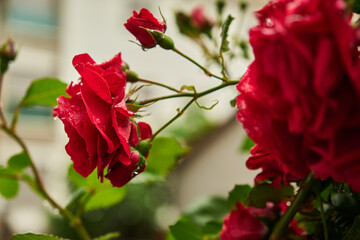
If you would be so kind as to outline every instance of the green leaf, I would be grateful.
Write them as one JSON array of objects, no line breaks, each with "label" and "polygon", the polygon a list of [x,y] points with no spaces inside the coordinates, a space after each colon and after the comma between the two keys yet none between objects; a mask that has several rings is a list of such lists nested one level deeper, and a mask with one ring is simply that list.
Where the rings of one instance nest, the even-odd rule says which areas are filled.
[{"label": "green leaf", "polygon": [[119,188],[113,187],[108,187],[108,188],[98,191],[93,195],[85,205],[85,211],[89,211],[98,209],[105,208],[112,206],[118,203],[123,200],[126,194],[126,188],[124,187]]},{"label": "green leaf", "polygon": [[70,200],[66,206],[66,210],[67,209],[71,211],[75,211],[79,206],[82,199],[88,194],[89,194],[86,188],[84,187],[83,187],[76,190],[71,194],[70,199]]},{"label": "green leaf", "polygon": [[49,235],[40,235],[32,233],[27,233],[25,234],[17,234],[12,237],[11,240],[66,240],[68,239],[60,238],[55,236]]},{"label": "green leaf", "polygon": [[251,187],[248,185],[236,185],[233,190],[229,193],[228,200],[229,204],[232,209],[236,209],[236,203],[239,202],[244,203],[248,196],[251,190]]},{"label": "green leaf", "polygon": [[215,196],[211,197],[206,197],[194,202],[185,210],[184,215],[190,218],[196,224],[200,226],[204,226],[208,222],[216,220],[222,221],[224,217],[230,210],[227,200],[222,197]]},{"label": "green leaf", "polygon": [[116,232],[112,232],[94,239],[95,240],[109,240],[117,238],[120,236],[120,233]]},{"label": "green leaf", "polygon": [[61,95],[66,95],[66,92],[65,92],[67,84],[57,79],[53,78],[42,78],[32,82],[27,91],[25,96],[22,100],[20,105],[23,107],[28,107],[37,105],[48,106],[52,107],[57,105],[56,99]]},{"label": "green leaf", "polygon": [[9,199],[13,198],[17,195],[19,188],[19,184],[17,179],[5,178],[0,178],[0,193],[4,198]]},{"label": "green leaf", "polygon": [[170,228],[172,239],[177,240],[202,240],[202,234],[201,230],[190,218],[186,217],[182,217],[178,222],[171,226],[170,227]]},{"label": "green leaf", "polygon": [[229,27],[231,23],[234,19],[231,15],[228,15],[225,21],[222,26],[221,38],[220,53],[227,52],[229,49],[229,43],[227,39],[228,35]]},{"label": "green leaf", "polygon": [[79,188],[83,187],[92,188],[94,189],[102,184],[98,178],[97,175],[96,170],[87,177],[86,178],[82,176],[74,170],[73,165],[71,164],[68,171],[68,176],[72,183],[73,183]]},{"label": "green leaf", "polygon": [[184,92],[184,90],[187,90],[191,92],[196,93],[196,91],[195,86],[191,85],[192,86],[184,85],[180,88],[180,92]]},{"label": "green leaf", "polygon": [[206,223],[202,230],[203,234],[207,236],[211,236],[213,235],[218,236],[221,231],[223,224],[223,222],[221,221],[210,221]]},{"label": "green leaf", "polygon": [[11,157],[8,161],[8,168],[14,171],[15,172],[19,172],[21,171],[30,165],[30,159],[28,155],[26,153],[22,152],[22,153],[17,154]]},{"label": "green leaf", "polygon": [[175,139],[169,138],[159,137],[154,140],[147,159],[147,166],[145,172],[149,172],[157,174],[164,176],[174,167],[178,160],[188,152],[188,148],[183,148]]},{"label": "green leaf", "polygon": [[246,152],[248,153],[255,144],[252,140],[248,135],[246,135],[240,147],[240,151],[242,152]]},{"label": "green leaf", "polygon": [[292,186],[282,186],[281,189],[277,189],[277,188],[267,183],[263,183],[253,187],[248,196],[247,201],[247,205],[251,205],[256,207],[259,208],[265,208],[268,201],[278,203],[285,200],[289,200],[293,195],[294,197],[294,190]]},{"label": "green leaf", "polygon": [[353,240],[360,239],[360,216],[358,216],[355,220],[350,230],[349,231],[342,240]]}]

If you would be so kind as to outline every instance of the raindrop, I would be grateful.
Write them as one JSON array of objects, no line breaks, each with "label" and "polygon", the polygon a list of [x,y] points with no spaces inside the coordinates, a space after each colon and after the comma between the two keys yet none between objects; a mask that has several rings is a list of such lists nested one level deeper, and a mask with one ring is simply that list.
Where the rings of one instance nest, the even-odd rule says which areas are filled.
[{"label": "raindrop", "polygon": [[80,107],[77,105],[72,105],[71,108],[72,110],[76,111],[80,110]]},{"label": "raindrop", "polygon": [[100,118],[95,118],[94,120],[96,124],[100,124],[101,122]]},{"label": "raindrop", "polygon": [[271,19],[270,18],[266,18],[265,20],[267,28],[268,27],[273,27],[274,25]]}]

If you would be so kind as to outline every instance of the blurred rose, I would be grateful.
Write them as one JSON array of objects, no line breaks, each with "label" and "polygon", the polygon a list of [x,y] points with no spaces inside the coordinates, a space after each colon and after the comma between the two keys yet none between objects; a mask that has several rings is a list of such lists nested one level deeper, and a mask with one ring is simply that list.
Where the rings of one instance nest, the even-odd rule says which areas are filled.
[{"label": "blurred rose", "polygon": [[250,41],[256,58],[237,87],[241,94],[237,99],[239,109],[238,118],[243,124],[250,137],[266,152],[271,153],[281,166],[285,173],[300,178],[313,171],[316,177],[323,179],[331,177],[336,181],[344,181],[350,184],[354,191],[360,191],[360,178],[356,175],[360,170],[360,150],[358,146],[360,139],[360,72],[358,48],[359,40],[356,35],[357,30],[351,26],[349,14],[345,10],[345,2],[341,0],[281,0],[272,1],[255,14],[261,23],[250,30]]},{"label": "blurred rose", "polygon": [[251,207],[246,208],[240,203],[237,204],[237,209],[230,212],[230,214],[225,216],[223,226],[220,235],[220,240],[260,240],[264,237],[267,232],[267,228],[261,221],[258,217],[260,213],[260,216],[264,216],[263,214],[267,215],[268,213],[267,211],[262,209],[258,209]]}]

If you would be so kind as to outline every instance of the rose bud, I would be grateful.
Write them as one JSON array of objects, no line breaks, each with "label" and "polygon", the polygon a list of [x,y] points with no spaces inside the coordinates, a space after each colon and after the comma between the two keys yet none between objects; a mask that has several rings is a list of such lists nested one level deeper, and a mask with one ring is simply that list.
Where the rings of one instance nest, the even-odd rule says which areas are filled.
[{"label": "rose bud", "polygon": [[165,22],[160,21],[153,16],[151,12],[144,8],[143,9],[142,8],[138,14],[136,11],[133,11],[133,16],[129,18],[125,24],[124,25],[128,31],[134,35],[142,45],[143,47],[147,48],[151,48],[157,45],[157,43],[153,37],[146,29],[158,31],[162,33],[164,33],[166,29],[166,25]]}]

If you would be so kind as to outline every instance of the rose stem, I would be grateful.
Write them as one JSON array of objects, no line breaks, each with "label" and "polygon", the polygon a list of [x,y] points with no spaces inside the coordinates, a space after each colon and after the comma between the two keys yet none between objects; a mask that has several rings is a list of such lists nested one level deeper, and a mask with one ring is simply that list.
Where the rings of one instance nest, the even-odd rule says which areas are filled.
[{"label": "rose stem", "polygon": [[5,127],[7,127],[6,119],[5,118],[3,114],[3,111],[1,98],[2,88],[3,78],[3,74],[0,74],[0,124]]},{"label": "rose stem", "polygon": [[168,98],[175,97],[179,97],[179,95],[189,97],[193,97],[178,113],[159,129],[154,133],[151,139],[151,141],[163,130],[168,126],[182,115],[189,106],[199,98],[227,86],[234,85],[238,83],[238,81],[228,81],[216,87],[207,90],[200,93],[189,93],[185,95],[180,94],[168,96],[158,98],[145,101],[148,103]]},{"label": "rose stem", "polygon": [[55,208],[59,210],[60,214],[67,220],[68,220],[71,226],[73,226],[76,231],[81,238],[81,239],[85,240],[89,240],[91,239],[89,235],[84,227],[80,218],[76,218],[66,209],[61,207],[49,194],[45,188],[43,182],[35,165],[24,142],[23,141],[18,135],[9,129],[4,126],[0,127],[12,138],[20,145],[26,155],[29,157],[30,161],[30,166],[35,178],[38,188],[42,193],[47,201]]},{"label": "rose stem", "polygon": [[284,230],[288,225],[300,208],[301,208],[309,194],[315,181],[313,174],[314,173],[310,173],[305,179],[303,188],[299,190],[299,191],[290,205],[275,226],[271,235],[269,239],[272,240],[279,240]]},{"label": "rose stem", "polygon": [[317,191],[317,199],[320,203],[320,212],[323,226],[324,236],[325,240],[326,240],[330,239],[328,237],[328,233],[326,221],[325,217],[324,210],[323,202],[319,193]]},{"label": "rose stem", "polygon": [[197,66],[204,71],[204,73],[208,76],[216,78],[224,82],[225,82],[228,80],[221,77],[211,73],[208,69],[207,69],[191,58],[180,51],[176,48],[175,48],[173,49],[172,50],[188,60]]},{"label": "rose stem", "polygon": [[180,111],[179,110],[177,115],[176,115],[165,124],[152,135],[151,142],[152,142],[155,137],[163,130],[168,126],[182,115],[185,111],[196,99],[196,97],[195,97],[189,101]]},{"label": "rose stem", "polygon": [[240,81],[229,81],[222,83],[222,84],[215,87],[199,93],[182,93],[164,96],[150,99],[146,100],[140,102],[140,104],[146,104],[159,101],[159,100],[163,100],[172,98],[185,97],[196,97],[198,98],[213,92],[215,92],[215,91],[231,85],[235,85]]},{"label": "rose stem", "polygon": [[136,81],[147,83],[154,85],[160,86],[168,89],[175,92],[179,93],[180,91],[170,86],[157,82],[145,79],[140,78]]}]

